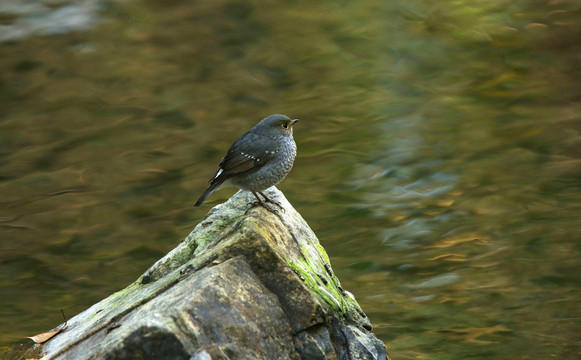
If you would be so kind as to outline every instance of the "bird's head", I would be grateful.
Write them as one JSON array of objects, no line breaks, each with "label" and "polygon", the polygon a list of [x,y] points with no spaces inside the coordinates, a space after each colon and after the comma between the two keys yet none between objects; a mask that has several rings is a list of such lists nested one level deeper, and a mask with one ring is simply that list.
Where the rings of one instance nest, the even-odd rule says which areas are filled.
[{"label": "bird's head", "polygon": [[293,130],[293,125],[300,120],[296,119],[291,119],[284,115],[278,114],[274,114],[267,117],[260,122],[257,126],[257,128],[260,128],[266,131],[270,131],[274,130],[288,136],[292,136]]}]

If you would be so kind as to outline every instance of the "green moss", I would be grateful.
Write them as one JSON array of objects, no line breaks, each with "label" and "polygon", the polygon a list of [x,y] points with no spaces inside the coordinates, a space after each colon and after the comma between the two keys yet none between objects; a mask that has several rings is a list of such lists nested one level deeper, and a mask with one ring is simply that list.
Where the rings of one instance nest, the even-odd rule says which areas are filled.
[{"label": "green moss", "polygon": [[325,250],[320,244],[321,243],[317,243],[314,245],[315,247],[321,255],[322,256],[324,261],[328,264],[330,264],[330,260],[328,256],[328,255]]},{"label": "green moss", "polygon": [[339,289],[340,284],[336,278],[330,276],[325,269],[325,265],[320,259],[324,259],[328,262],[328,256],[319,244],[316,249],[317,251],[317,259],[310,258],[314,255],[303,246],[301,248],[304,256],[298,262],[294,262],[287,260],[287,264],[302,278],[305,284],[313,293],[327,304],[337,313],[344,313],[347,309],[342,293]]},{"label": "green moss", "polygon": [[344,319],[355,319],[360,318],[361,308],[355,299],[343,290],[338,278],[334,276],[330,266],[329,258],[325,250],[320,244],[316,243],[313,247],[306,248],[305,246],[300,247],[303,255],[298,262],[287,260],[287,264],[300,276],[304,283],[315,295],[328,304],[338,317]]}]

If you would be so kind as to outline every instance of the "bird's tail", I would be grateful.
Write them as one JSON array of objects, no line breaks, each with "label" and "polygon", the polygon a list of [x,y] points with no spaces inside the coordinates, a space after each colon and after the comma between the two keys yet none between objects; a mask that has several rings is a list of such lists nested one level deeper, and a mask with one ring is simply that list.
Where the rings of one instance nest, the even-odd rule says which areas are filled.
[{"label": "bird's tail", "polygon": [[214,190],[215,190],[224,182],[222,181],[216,181],[218,182],[213,182],[210,186],[201,196],[197,201],[194,206],[200,206],[210,194],[212,194]]}]

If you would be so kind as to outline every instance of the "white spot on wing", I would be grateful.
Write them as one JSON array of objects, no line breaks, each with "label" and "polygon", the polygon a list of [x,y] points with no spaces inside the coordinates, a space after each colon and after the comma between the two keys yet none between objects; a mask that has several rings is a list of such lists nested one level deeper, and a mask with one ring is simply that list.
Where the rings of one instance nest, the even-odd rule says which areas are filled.
[{"label": "white spot on wing", "polygon": [[223,171],[223,170],[221,167],[217,172],[213,179],[216,179]]}]

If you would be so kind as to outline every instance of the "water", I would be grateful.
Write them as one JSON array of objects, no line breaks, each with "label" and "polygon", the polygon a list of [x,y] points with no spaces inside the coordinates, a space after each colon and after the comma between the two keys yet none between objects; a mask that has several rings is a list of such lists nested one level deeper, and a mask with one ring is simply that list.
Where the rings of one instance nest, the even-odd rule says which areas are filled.
[{"label": "water", "polygon": [[[383,2],[370,0],[355,2],[298,2],[286,3],[227,1],[206,2],[86,2],[86,24],[55,33],[34,31],[0,44],[0,345],[5,346],[59,325],[61,307],[70,317],[133,281],[159,258],[181,241],[213,205],[225,200],[233,190],[219,191],[200,209],[192,207],[231,142],[267,114],[281,113],[302,119],[294,131],[299,150],[294,169],[280,187],[317,233],[344,288],[354,293],[394,359],[575,359],[581,351],[580,283],[581,146],[579,44],[581,11],[575,1],[472,2],[434,1]],[[41,19],[46,22],[72,3],[53,3],[48,15],[9,13],[0,6],[0,25],[13,26]]]}]

